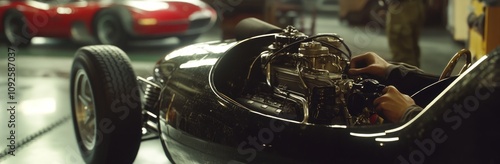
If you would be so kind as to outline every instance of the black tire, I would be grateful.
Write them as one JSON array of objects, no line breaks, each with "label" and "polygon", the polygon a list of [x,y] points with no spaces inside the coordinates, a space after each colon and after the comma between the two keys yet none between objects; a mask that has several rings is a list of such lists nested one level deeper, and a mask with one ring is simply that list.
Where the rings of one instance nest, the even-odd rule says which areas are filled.
[{"label": "black tire", "polygon": [[31,32],[27,26],[27,21],[22,14],[22,13],[14,9],[10,9],[5,12],[3,19],[2,17],[2,22],[4,26],[4,28],[0,36],[2,41],[6,43],[10,46],[17,46],[22,47],[30,45],[33,36],[31,36]]},{"label": "black tire", "polygon": [[128,36],[123,26],[124,26],[119,16],[116,14],[110,11],[105,10],[100,12],[99,12],[94,19],[93,23],[95,34],[96,39],[99,44],[112,45],[120,47],[122,47],[126,44],[129,37]]},{"label": "black tire", "polygon": [[201,34],[191,34],[193,35],[188,35],[180,36],[178,37],[179,41],[179,44],[183,45],[190,44],[194,42],[199,38]]},{"label": "black tire", "polygon": [[97,46],[88,46],[80,48],[76,53],[71,72],[71,82],[70,86],[72,110],[72,114],[76,138],[82,156],[85,162],[94,164],[109,163],[115,163],[126,164],[131,163],[135,160],[140,144],[142,135],[141,132],[142,125],[141,104],[139,89],[135,74],[130,64],[130,60],[122,50],[114,46],[104,45]]}]

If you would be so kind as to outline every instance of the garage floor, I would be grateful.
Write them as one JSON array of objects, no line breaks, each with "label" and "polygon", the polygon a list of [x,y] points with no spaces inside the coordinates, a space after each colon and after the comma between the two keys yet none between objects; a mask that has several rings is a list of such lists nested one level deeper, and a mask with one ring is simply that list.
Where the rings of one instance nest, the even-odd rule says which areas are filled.
[{"label": "garage floor", "polygon": [[[16,60],[16,100],[10,101],[4,91],[7,91],[7,62],[6,57],[7,47],[0,45],[0,78],[0,90],[4,93],[0,95],[0,121],[0,163],[13,164],[47,163],[54,164],[83,163],[76,144],[73,127],[70,117],[69,84],[69,73],[73,55],[77,48],[81,46],[65,41],[35,38],[32,46],[18,50]],[[370,51],[377,52],[386,59],[390,58],[387,42],[382,29],[368,26],[351,27],[338,21],[335,14],[323,14],[319,16],[316,32],[334,32],[341,35],[350,46],[355,54]],[[451,35],[442,27],[426,27],[422,35],[421,43],[422,53],[422,69],[430,73],[439,74],[453,54],[463,47],[451,40]],[[149,76],[154,62],[168,52],[178,47],[174,38],[166,40],[134,43],[132,47],[125,50],[132,60],[136,73],[141,76]],[[159,140],[155,139],[143,142],[135,163],[142,164],[169,163],[162,150]],[[15,148],[15,156],[7,154],[10,134],[7,127],[11,116],[7,109],[11,105],[16,105],[15,122],[15,141],[22,146]],[[220,39],[220,30],[215,29],[200,38],[198,42]]]}]

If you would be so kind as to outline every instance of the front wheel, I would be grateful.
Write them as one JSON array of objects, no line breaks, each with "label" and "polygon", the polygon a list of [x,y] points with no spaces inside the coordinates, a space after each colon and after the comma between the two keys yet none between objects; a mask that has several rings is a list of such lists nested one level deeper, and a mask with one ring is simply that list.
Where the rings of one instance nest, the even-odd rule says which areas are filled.
[{"label": "front wheel", "polygon": [[111,12],[105,11],[101,11],[96,17],[94,21],[94,28],[96,33],[96,37],[99,44],[102,44],[113,45],[121,47],[127,44],[128,37],[126,33],[120,18],[115,14]]},{"label": "front wheel", "polygon": [[114,46],[104,45],[106,46],[89,46],[80,48],[76,53],[71,72],[71,82],[70,86],[72,110],[72,115],[76,138],[82,157],[86,163],[121,163],[126,164],[134,161],[138,151],[142,136],[141,131],[142,123],[140,94],[135,74],[130,64],[130,60],[122,50]]},{"label": "front wheel", "polygon": [[22,13],[14,9],[11,9],[6,11],[3,18],[2,17],[2,22],[4,26],[4,28],[1,34],[1,39],[11,46],[21,46],[19,47],[28,46],[31,42],[31,38],[32,38],[30,29],[28,28],[28,24],[26,19],[25,18]]}]

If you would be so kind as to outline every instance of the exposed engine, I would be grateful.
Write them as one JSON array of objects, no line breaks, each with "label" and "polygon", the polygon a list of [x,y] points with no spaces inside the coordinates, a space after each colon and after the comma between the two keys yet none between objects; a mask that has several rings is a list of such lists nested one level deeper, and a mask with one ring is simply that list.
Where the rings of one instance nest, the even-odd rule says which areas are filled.
[{"label": "exposed engine", "polygon": [[[297,31],[294,27],[290,26],[285,29],[283,33],[276,35],[275,42],[264,51],[260,55],[261,70],[265,77],[265,82],[268,87],[272,88],[272,92],[276,95],[286,99],[293,100],[302,106],[303,122],[308,123],[333,125],[337,124],[350,126],[355,125],[362,125],[380,123],[380,119],[373,110],[371,104],[385,86],[379,84],[376,80],[359,77],[348,77],[347,72],[351,55],[349,49],[340,37],[335,34],[322,34],[309,37]],[[348,50],[346,54],[343,49]]]}]

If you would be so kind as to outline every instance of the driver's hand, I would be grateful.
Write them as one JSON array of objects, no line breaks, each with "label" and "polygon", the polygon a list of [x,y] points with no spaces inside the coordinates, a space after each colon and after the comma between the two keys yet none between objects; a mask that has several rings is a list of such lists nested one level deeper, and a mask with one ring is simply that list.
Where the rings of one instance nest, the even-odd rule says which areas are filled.
[{"label": "driver's hand", "polygon": [[381,113],[384,118],[385,119],[395,123],[395,122],[399,122],[399,121],[403,116],[410,106],[415,105],[415,103],[413,99],[407,95],[405,94],[400,93],[394,86],[387,86],[382,92],[383,95],[374,100],[374,105],[377,112]]},{"label": "driver's hand", "polygon": [[374,76],[379,79],[385,79],[387,75],[387,70],[388,68],[391,64],[386,61],[374,52],[367,52],[367,53],[356,56],[354,56],[351,60],[350,68],[348,73],[351,75],[355,75],[366,74]]}]

